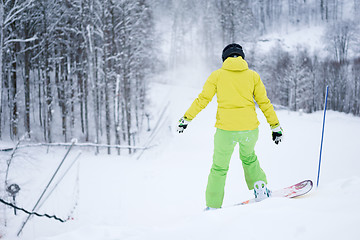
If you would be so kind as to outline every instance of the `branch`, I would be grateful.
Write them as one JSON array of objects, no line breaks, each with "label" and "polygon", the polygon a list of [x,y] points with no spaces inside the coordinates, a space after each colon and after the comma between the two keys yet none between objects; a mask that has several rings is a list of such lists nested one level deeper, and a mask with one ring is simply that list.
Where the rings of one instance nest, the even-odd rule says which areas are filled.
[{"label": "branch", "polygon": [[12,39],[8,40],[4,43],[5,47],[6,45],[14,42],[29,42],[34,41],[38,39],[38,38],[36,35],[31,38],[27,39]]},{"label": "branch", "polygon": [[[19,147],[21,142],[22,141],[26,138],[27,134],[26,134],[22,136],[18,141],[16,145],[12,150],[11,148],[12,152],[10,157],[11,158],[7,160],[7,166],[5,178],[5,185],[7,186],[8,175],[11,163],[15,155],[16,151]],[[9,149],[9,148],[5,150],[7,151],[11,150]]]},{"label": "branch", "polygon": [[8,15],[5,19],[3,24],[5,27],[13,22],[15,17],[22,12],[29,6],[31,5],[34,0],[30,0],[30,1],[26,3],[26,2],[21,6],[14,6],[10,11]]}]

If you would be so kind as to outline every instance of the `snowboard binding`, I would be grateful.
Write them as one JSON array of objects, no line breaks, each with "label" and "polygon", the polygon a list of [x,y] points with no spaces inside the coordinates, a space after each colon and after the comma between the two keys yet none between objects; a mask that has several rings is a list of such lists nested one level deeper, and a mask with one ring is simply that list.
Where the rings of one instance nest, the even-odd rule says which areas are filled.
[{"label": "snowboard binding", "polygon": [[263,181],[256,181],[254,185],[254,189],[255,201],[258,202],[263,200],[271,196],[271,192],[267,187],[265,182]]}]

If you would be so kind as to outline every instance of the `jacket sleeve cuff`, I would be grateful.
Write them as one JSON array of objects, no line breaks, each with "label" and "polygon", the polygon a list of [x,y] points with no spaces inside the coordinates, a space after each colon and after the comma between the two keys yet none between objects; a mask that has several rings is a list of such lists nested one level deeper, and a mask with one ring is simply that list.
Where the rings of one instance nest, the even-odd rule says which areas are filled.
[{"label": "jacket sleeve cuff", "polygon": [[280,126],[280,123],[278,123],[274,125],[270,125],[270,127],[272,130]]},{"label": "jacket sleeve cuff", "polygon": [[193,120],[192,119],[184,115],[184,119],[189,122]]}]

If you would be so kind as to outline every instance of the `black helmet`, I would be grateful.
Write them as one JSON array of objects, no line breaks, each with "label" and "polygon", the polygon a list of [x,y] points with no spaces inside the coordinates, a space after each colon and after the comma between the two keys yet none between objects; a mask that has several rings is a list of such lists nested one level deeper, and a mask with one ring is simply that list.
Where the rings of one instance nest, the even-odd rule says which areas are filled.
[{"label": "black helmet", "polygon": [[239,44],[233,43],[228,45],[223,49],[222,56],[222,60],[224,61],[229,57],[240,56],[244,59],[245,59],[245,55],[242,48]]}]

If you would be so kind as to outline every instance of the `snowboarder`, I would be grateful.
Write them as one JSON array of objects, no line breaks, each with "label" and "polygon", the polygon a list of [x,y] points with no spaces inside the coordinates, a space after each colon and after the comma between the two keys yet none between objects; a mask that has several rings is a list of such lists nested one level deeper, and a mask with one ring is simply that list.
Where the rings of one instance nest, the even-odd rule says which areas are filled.
[{"label": "snowboarder", "polygon": [[207,210],[221,208],[223,202],[225,182],[229,166],[230,159],[236,144],[239,143],[240,154],[246,182],[249,190],[254,190],[255,198],[260,201],[270,196],[271,192],[267,187],[267,181],[266,176],[260,165],[254,150],[255,145],[258,139],[259,130],[258,129],[259,123],[255,109],[255,100],[266,118],[272,131],[272,139],[277,144],[282,141],[283,132],[273,106],[267,96],[265,87],[256,71],[249,70],[242,47],[238,44],[233,43],[228,45],[223,49],[222,56],[223,63],[222,67],[211,74],[205,83],[202,91],[179,121],[177,132],[182,133],[201,110],[205,108],[216,93],[218,104],[215,127],[217,128],[214,138],[214,147],[213,162],[208,179],[206,191],[206,198]]}]

